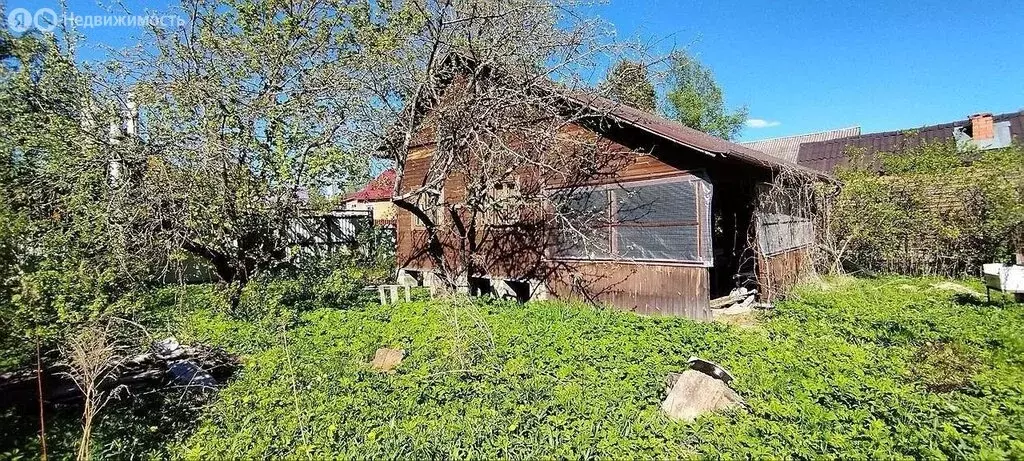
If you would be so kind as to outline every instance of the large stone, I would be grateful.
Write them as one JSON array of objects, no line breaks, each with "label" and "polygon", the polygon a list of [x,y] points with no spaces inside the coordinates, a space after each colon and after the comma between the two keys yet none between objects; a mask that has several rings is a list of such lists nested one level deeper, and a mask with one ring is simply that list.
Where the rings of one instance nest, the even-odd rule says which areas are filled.
[{"label": "large stone", "polygon": [[376,370],[390,373],[394,373],[395,369],[402,361],[404,359],[405,351],[401,349],[381,348],[376,351],[375,355],[370,364],[372,368]]},{"label": "large stone", "polygon": [[708,412],[744,407],[743,399],[723,381],[702,372],[690,369],[679,375],[661,406],[662,410],[671,418],[689,422],[693,422],[699,416]]}]

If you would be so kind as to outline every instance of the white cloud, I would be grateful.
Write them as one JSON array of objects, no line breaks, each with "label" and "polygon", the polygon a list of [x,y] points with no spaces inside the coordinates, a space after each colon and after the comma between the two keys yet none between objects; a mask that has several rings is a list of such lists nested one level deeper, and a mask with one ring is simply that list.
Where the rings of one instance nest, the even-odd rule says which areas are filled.
[{"label": "white cloud", "polygon": [[766,128],[773,127],[781,125],[781,122],[776,121],[772,121],[761,119],[752,118],[745,121],[745,125],[750,128]]}]

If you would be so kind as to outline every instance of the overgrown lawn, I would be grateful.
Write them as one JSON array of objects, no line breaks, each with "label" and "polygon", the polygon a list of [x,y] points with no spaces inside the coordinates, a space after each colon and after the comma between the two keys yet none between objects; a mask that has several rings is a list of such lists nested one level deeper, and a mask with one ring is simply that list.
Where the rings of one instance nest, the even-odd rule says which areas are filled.
[{"label": "overgrown lawn", "polygon": [[[391,306],[321,308],[298,314],[283,307],[261,320],[240,321],[215,309],[193,309],[176,324],[182,342],[207,341],[244,355],[244,367],[205,414],[192,436],[167,448],[171,453],[187,457],[471,457],[475,458],[743,456],[1024,457],[1024,306],[988,304],[935,288],[931,279],[886,278],[874,280],[832,279],[803,289],[750,329],[671,318],[651,318],[562,302],[460,304],[447,301],[421,301]],[[737,376],[734,386],[749,404],[749,410],[705,416],[692,424],[669,421],[659,411],[667,373],[682,370],[691,354],[719,362]],[[384,346],[406,349],[407,357],[394,374],[375,372],[367,364],[376,349]]]}]

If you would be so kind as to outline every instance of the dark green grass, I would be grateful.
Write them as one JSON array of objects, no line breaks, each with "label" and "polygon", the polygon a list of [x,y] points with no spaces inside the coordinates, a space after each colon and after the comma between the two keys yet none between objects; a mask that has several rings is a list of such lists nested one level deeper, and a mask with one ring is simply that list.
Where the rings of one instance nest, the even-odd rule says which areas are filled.
[{"label": "dark green grass", "polygon": [[[320,309],[294,314],[285,308],[262,320],[241,322],[215,309],[193,309],[174,326],[182,340],[212,342],[244,355],[244,369],[205,412],[202,421],[191,437],[166,446],[169,454],[187,457],[344,457],[377,458],[413,457],[532,458],[721,456],[995,458],[1024,457],[1024,305],[981,303],[930,287],[937,280],[886,278],[874,280],[835,279],[802,290],[749,330],[677,319],[651,318],[558,302],[458,305],[435,301],[343,309]],[[682,370],[691,354],[719,362],[736,375],[735,387],[751,406],[748,410],[706,416],[691,424],[669,421],[658,412],[666,373]],[[377,373],[365,364],[381,346],[404,348],[409,355],[394,374]]]}]

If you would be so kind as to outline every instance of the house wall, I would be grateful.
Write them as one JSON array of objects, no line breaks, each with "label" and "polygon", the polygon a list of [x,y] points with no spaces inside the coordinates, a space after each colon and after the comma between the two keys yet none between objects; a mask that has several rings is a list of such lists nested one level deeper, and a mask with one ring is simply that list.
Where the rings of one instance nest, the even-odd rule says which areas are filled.
[{"label": "house wall", "polygon": [[791,250],[770,256],[759,256],[757,273],[761,301],[771,302],[785,295],[794,286],[809,275],[813,274],[813,262],[811,258],[811,247],[804,247]]},{"label": "house wall", "polygon": [[[711,318],[709,304],[709,269],[704,267],[668,265],[601,262],[577,264],[574,272],[564,272],[563,276],[549,282],[548,291],[557,298],[576,299],[612,305],[624,310],[646,315],[681,316],[699,320],[707,320]],[[574,277],[581,277],[590,281],[586,288],[573,287]]]},{"label": "house wall", "polygon": [[397,207],[390,201],[377,201],[373,203],[373,218],[376,222],[393,220],[397,214]]},{"label": "house wall", "polygon": [[344,203],[343,209],[347,211],[366,211],[371,209],[371,205],[370,202],[358,201],[349,201]]},{"label": "house wall", "polygon": [[354,201],[346,202],[344,206],[344,210],[355,211],[361,211],[372,210],[372,217],[375,222],[388,221],[395,219],[397,212],[397,207],[389,200],[387,201]]},{"label": "house wall", "polygon": [[[709,320],[709,268],[696,265],[643,263],[615,261],[592,262],[574,261],[549,261],[543,257],[545,248],[537,248],[537,237],[505,232],[493,232],[483,240],[479,265],[484,268],[484,274],[471,274],[498,279],[531,279],[543,273],[549,293],[555,297],[582,299],[593,302],[606,303],[621,309],[649,315],[674,315]],[[625,137],[608,145],[608,149],[656,152],[661,155],[638,155],[628,164],[618,170],[614,181],[627,181],[666,178],[691,174],[698,169],[704,172],[721,167],[709,163],[706,154],[671,146],[655,145],[640,137]],[[426,231],[415,226],[416,217],[406,210],[397,209],[397,263],[399,268],[427,272],[434,271],[434,265],[426,249],[427,239]],[[430,166],[433,147],[428,144],[410,149],[401,183],[401,193],[409,192],[423,184]],[[465,180],[455,174],[443,186],[443,198],[445,203],[457,203],[465,199]],[[455,266],[460,242],[455,235],[442,235],[441,242],[447,263]]]}]

